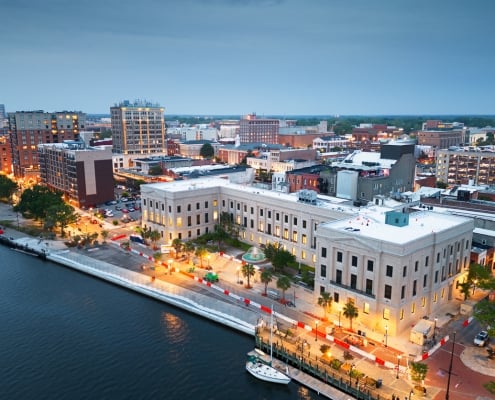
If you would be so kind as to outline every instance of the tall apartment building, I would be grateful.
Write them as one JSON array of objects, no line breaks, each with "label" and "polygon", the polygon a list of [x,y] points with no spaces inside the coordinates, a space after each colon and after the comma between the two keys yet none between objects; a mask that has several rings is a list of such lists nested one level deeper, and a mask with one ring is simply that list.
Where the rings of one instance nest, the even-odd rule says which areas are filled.
[{"label": "tall apartment building", "polygon": [[166,154],[166,132],[164,116],[164,108],[156,104],[144,101],[136,101],[132,103],[126,100],[110,108],[111,114],[113,152],[132,155],[139,155],[157,153],[162,153]]},{"label": "tall apartment building", "polygon": [[437,155],[436,174],[437,180],[452,185],[467,184],[471,182],[475,185],[495,185],[495,152],[487,151],[476,151],[460,149],[454,150],[438,150]]},{"label": "tall apartment building", "polygon": [[7,175],[11,174],[12,172],[11,144],[9,135],[6,133],[2,133],[0,128],[0,173]]},{"label": "tall apartment building", "polygon": [[71,140],[78,139],[80,130],[85,128],[86,120],[86,113],[66,111],[49,113],[41,111],[21,111],[8,114],[9,133],[12,147],[12,154],[13,172],[17,178],[28,178],[39,179],[39,163],[37,147],[39,144],[50,143],[60,143],[66,140]]},{"label": "tall apartment building", "polygon": [[110,148],[98,147],[85,147],[84,142],[68,141],[63,143],[43,144],[38,145],[41,182],[50,188],[62,191],[65,197],[72,205],[80,207],[91,207],[114,199],[114,181],[112,167],[112,153]]},{"label": "tall apartment building", "polygon": [[279,119],[272,119],[258,118],[254,113],[246,116],[240,120],[239,136],[241,143],[255,143],[274,144],[278,144],[279,136]]},{"label": "tall apartment building", "polygon": [[4,104],[0,104],[0,120],[5,119],[7,115],[6,114],[5,110],[5,106]]},{"label": "tall apartment building", "polygon": [[436,120],[429,120],[422,124],[422,130],[417,132],[418,145],[422,145],[431,146],[437,149],[445,149],[450,147],[463,145],[466,141],[468,132],[463,123],[449,123]]}]

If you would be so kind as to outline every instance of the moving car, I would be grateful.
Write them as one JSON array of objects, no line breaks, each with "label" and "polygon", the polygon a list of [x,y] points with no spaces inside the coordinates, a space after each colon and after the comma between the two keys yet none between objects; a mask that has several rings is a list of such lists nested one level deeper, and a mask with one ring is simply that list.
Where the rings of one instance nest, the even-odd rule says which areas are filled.
[{"label": "moving car", "polygon": [[219,281],[217,273],[209,272],[205,275],[204,280],[206,280],[208,282],[212,283],[217,282]]},{"label": "moving car", "polygon": [[488,335],[487,331],[480,331],[482,332],[478,333],[474,339],[474,343],[476,346],[483,347],[487,343],[488,339]]}]

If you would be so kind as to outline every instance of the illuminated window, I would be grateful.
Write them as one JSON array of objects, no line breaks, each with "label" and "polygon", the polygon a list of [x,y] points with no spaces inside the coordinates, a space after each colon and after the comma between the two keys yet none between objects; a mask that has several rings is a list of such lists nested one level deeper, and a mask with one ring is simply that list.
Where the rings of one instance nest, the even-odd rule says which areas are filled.
[{"label": "illuminated window", "polygon": [[400,309],[400,320],[403,320],[404,318],[404,309]]},{"label": "illuminated window", "polygon": [[292,241],[297,243],[298,241],[298,235],[296,231],[295,230],[292,234]]},{"label": "illuminated window", "polygon": [[307,242],[307,238],[306,234],[302,234],[302,244],[306,244]]},{"label": "illuminated window", "polygon": [[301,259],[305,259],[306,257],[306,253],[303,249],[301,252]]},{"label": "illuminated window", "polygon": [[176,223],[176,227],[180,227],[178,228],[182,227],[182,217],[177,217]]},{"label": "illuminated window", "polygon": [[414,314],[415,312],[415,303],[412,303],[411,306],[411,314]]},{"label": "illuminated window", "polygon": [[285,228],[284,231],[284,236],[283,234],[284,239],[288,240],[289,238],[289,232],[287,228]]},{"label": "illuminated window", "polygon": [[441,298],[443,299],[445,295],[445,288],[442,288],[441,293]]},{"label": "illuminated window", "polygon": [[436,302],[437,302],[438,298],[437,293],[434,293],[434,296],[433,301]]},{"label": "illuminated window", "polygon": [[277,226],[275,228],[275,235],[276,237],[280,237],[280,228],[281,227]]},{"label": "illuminated window", "polygon": [[426,305],[426,297],[422,297],[421,301],[422,307],[425,307]]},{"label": "illuminated window", "polygon": [[213,200],[213,206],[216,207],[217,207],[218,203],[218,201],[217,200]]},{"label": "illuminated window", "polygon": [[368,314],[369,314],[369,311],[370,307],[369,303],[367,303],[365,302],[363,306],[363,313]]},{"label": "illuminated window", "polygon": [[314,253],[312,256],[312,262],[315,263],[316,261],[316,256]]},{"label": "illuminated window", "polygon": [[388,320],[390,319],[390,310],[387,308],[386,307],[383,311],[383,319]]},{"label": "illuminated window", "polygon": [[297,248],[293,247],[291,252],[293,256],[294,255],[295,257],[296,253],[296,249]]}]

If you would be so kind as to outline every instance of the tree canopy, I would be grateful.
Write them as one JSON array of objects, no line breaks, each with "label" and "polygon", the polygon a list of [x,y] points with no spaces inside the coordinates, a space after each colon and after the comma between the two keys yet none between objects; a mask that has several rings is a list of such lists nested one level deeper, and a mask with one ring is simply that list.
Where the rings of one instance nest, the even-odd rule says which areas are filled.
[{"label": "tree canopy", "polygon": [[209,143],[204,143],[200,150],[200,156],[201,156],[206,159],[211,159],[214,155],[214,150],[213,146]]},{"label": "tree canopy", "polygon": [[6,176],[4,175],[0,175],[0,198],[3,199],[9,200],[14,193],[17,189],[17,183],[12,180]]}]

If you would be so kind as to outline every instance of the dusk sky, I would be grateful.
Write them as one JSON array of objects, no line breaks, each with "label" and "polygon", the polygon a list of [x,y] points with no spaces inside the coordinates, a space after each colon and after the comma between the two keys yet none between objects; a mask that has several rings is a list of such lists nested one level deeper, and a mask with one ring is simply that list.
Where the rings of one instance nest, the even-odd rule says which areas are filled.
[{"label": "dusk sky", "polygon": [[7,111],[34,110],[56,111],[79,110],[88,113],[108,113],[113,104],[125,99],[149,100],[165,107],[165,114],[219,115],[256,113],[260,115],[433,114],[495,114],[495,0],[122,0],[0,0],[0,83],[0,103],[4,103]]}]

